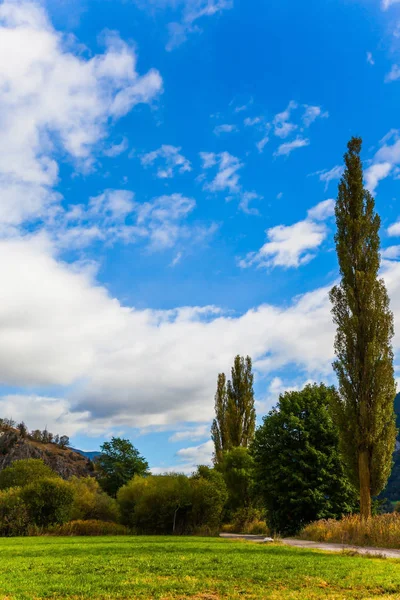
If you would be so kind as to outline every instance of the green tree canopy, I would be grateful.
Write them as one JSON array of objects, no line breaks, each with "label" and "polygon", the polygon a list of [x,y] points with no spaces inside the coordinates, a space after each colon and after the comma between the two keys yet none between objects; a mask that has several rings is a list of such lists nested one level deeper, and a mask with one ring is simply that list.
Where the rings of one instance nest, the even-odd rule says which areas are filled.
[{"label": "green tree canopy", "polygon": [[110,495],[115,497],[119,489],[129,481],[136,475],[144,475],[148,474],[148,462],[142,457],[138,451],[129,440],[113,437],[110,442],[105,442],[101,447],[101,453],[96,459],[95,463],[97,471],[99,475],[99,482],[103,489]]},{"label": "green tree canopy", "polygon": [[52,525],[59,525],[65,523],[70,519],[74,500],[74,492],[70,483],[60,479],[41,479],[22,488],[21,493],[21,497],[27,508],[31,523],[33,523],[40,527],[48,527]]},{"label": "green tree canopy", "polygon": [[218,375],[217,390],[215,397],[215,418],[212,425],[211,434],[215,447],[214,458],[216,464],[222,460],[223,452],[236,447],[248,447],[254,436],[256,417],[254,402],[252,363],[251,359],[248,355],[246,359],[238,355],[235,359],[231,372],[231,380],[227,381],[224,373]]},{"label": "green tree canopy", "polygon": [[58,475],[40,459],[22,459],[13,462],[11,465],[0,472],[0,490],[16,487],[23,487],[40,479],[47,478],[58,478]]},{"label": "green tree canopy", "polygon": [[255,465],[255,476],[259,492],[264,501],[269,525],[272,531],[284,534],[294,534],[310,521],[323,518],[336,518],[353,511],[356,499],[355,493],[344,472],[338,450],[338,433],[331,416],[330,405],[336,393],[334,388],[314,384],[306,386],[302,391],[287,392],[280,396],[278,404],[264,419],[263,423],[256,432],[252,449]]},{"label": "green tree canopy", "polygon": [[228,494],[227,509],[231,516],[236,510],[250,506],[254,498],[254,459],[248,448],[241,447],[237,447],[223,453],[223,457],[221,461],[218,465],[218,469],[222,474],[227,487]]},{"label": "green tree canopy", "polygon": [[339,395],[333,400],[334,415],[339,428],[342,453],[352,482],[359,489],[361,514],[365,519],[371,515],[371,496],[377,495],[384,487],[390,474],[396,434],[394,410],[395,387],[391,340],[394,334],[393,319],[384,282],[379,276],[380,260],[380,219],[375,210],[374,198],[363,186],[363,172],[360,154],[362,142],[360,138],[351,138],[344,158],[346,169],[340,182],[336,210],[337,233],[335,237],[341,280],[331,291],[332,311],[337,330],[335,345],[336,359],[334,366],[339,382]]}]

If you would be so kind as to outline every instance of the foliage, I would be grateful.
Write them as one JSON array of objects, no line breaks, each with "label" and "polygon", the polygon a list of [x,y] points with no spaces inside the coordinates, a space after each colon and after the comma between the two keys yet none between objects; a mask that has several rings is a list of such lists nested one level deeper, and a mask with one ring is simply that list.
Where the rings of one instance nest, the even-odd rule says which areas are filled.
[{"label": "foliage", "polygon": [[384,548],[400,548],[400,514],[396,513],[377,515],[366,520],[357,515],[346,516],[340,520],[320,520],[309,524],[301,531],[300,538],[322,542],[342,543],[358,545],[362,546],[365,545]]},{"label": "foliage", "polygon": [[223,453],[221,462],[218,466],[218,470],[222,473],[228,490],[228,495],[227,510],[230,518],[231,513],[241,508],[250,506],[254,497],[254,461],[253,457],[247,448],[241,447],[237,447]]},{"label": "foliage", "polygon": [[105,492],[115,497],[119,489],[128,482],[136,475],[143,476],[148,474],[148,463],[140,454],[138,450],[133,446],[129,440],[113,437],[110,442],[105,442],[101,447],[101,453],[96,460],[96,467],[99,474],[99,482]]},{"label": "foliage", "polygon": [[140,533],[151,533],[176,534],[191,533],[201,530],[209,533],[216,532],[220,525],[222,513],[227,496],[226,488],[222,476],[209,467],[199,467],[197,473],[190,478],[180,474],[174,474],[143,477],[137,476],[119,491],[117,498],[120,507],[122,522]]},{"label": "foliage", "polygon": [[252,364],[251,359],[248,355],[245,359],[239,355],[235,357],[234,364],[231,370],[231,380],[227,382],[224,374],[219,374],[215,399],[215,412],[216,416],[212,424],[211,433],[215,448],[214,459],[217,464],[221,461],[223,452],[236,447],[248,447],[254,436],[256,416],[254,405],[254,398]]},{"label": "foliage", "polygon": [[137,475],[125,486],[120,489],[117,498],[120,507],[122,522],[140,533],[156,533],[160,534],[183,533],[187,522],[187,515],[191,504],[189,479],[185,475],[175,474],[143,477]]},{"label": "foliage", "polygon": [[397,561],[364,558],[359,556],[347,556],[342,553],[325,553],[273,544],[269,545],[237,542],[215,538],[120,537],[113,538],[51,537],[41,538],[1,539],[0,584],[0,597],[25,600],[39,598],[92,600],[109,599],[128,599],[143,600],[164,598],[170,600],[194,599],[269,600],[359,600],[364,599],[395,600],[400,588],[400,570]]},{"label": "foliage", "polygon": [[27,508],[30,518],[30,522],[40,527],[46,528],[52,525],[62,524],[66,522],[70,519],[74,498],[74,492],[71,484],[61,479],[55,478],[50,478],[39,480],[26,486],[21,489],[21,496]]},{"label": "foliage", "polygon": [[97,480],[92,477],[79,478],[73,476],[69,481],[72,487],[74,494],[74,500],[71,513],[71,519],[75,521],[88,520],[94,520],[110,522],[117,522],[119,519],[119,510],[116,500],[107,495],[101,488]]},{"label": "foliage", "polygon": [[29,517],[27,509],[20,495],[20,490],[16,488],[11,488],[5,491],[0,491],[0,537],[9,537],[26,535],[29,524]]},{"label": "foliage", "polygon": [[23,487],[44,478],[56,478],[59,476],[40,459],[23,459],[12,462],[12,465],[6,468],[0,472],[0,490],[2,490],[14,487]]},{"label": "foliage", "polygon": [[263,498],[267,514],[267,522],[272,531],[284,534],[294,534],[307,523],[322,518],[334,518],[353,511],[355,504],[355,493],[343,471],[338,449],[338,433],[333,423],[329,408],[336,391],[332,388],[315,384],[308,385],[301,391],[287,392],[280,396],[278,406],[265,417],[262,426],[257,430],[252,451],[255,462],[255,476],[259,492]]},{"label": "foliage", "polygon": [[73,520],[67,523],[49,528],[48,533],[52,535],[59,536],[110,536],[128,535],[128,530],[123,525],[111,522],[98,520]]},{"label": "foliage", "polygon": [[228,533],[238,533],[252,535],[269,535],[270,532],[265,520],[265,515],[263,510],[252,507],[244,507],[239,509],[233,514],[230,522],[222,526],[222,531]]},{"label": "foliage", "polygon": [[378,278],[380,265],[380,241],[379,237],[380,219],[375,210],[373,197],[363,186],[363,174],[360,156],[361,138],[351,138],[345,158],[346,169],[340,183],[336,209],[337,233],[335,239],[341,277],[341,282],[333,288],[330,295],[333,306],[332,312],[337,331],[335,345],[336,359],[334,366],[339,382],[339,395],[334,398],[334,414],[339,427],[342,453],[353,484],[359,489],[361,514],[367,518],[371,513],[371,496],[377,495],[384,487],[390,474],[396,434],[394,411],[395,385],[393,369],[393,354],[391,342],[394,333],[393,318],[384,281]]}]

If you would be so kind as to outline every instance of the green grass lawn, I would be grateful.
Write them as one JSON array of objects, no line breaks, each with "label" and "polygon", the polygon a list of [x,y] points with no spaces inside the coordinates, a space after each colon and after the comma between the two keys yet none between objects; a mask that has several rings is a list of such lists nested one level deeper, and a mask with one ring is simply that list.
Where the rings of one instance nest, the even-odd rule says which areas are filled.
[{"label": "green grass lawn", "polygon": [[42,538],[0,539],[0,600],[51,598],[98,599],[134,598],[217,600],[221,598],[246,598],[279,600],[348,599],[400,599],[400,561],[352,556],[291,548],[276,544],[271,546],[246,542],[207,538],[124,537],[81,538]]}]

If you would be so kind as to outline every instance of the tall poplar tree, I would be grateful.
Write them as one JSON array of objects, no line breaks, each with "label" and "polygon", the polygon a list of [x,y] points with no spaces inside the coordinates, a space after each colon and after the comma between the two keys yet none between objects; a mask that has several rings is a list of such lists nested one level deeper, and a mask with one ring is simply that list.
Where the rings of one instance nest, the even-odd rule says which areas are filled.
[{"label": "tall poplar tree", "polygon": [[228,399],[227,395],[226,378],[225,373],[218,374],[217,389],[215,396],[215,418],[213,421],[211,429],[211,436],[214,443],[214,459],[216,463],[220,463],[223,455],[223,451],[227,449],[227,427],[226,418]]},{"label": "tall poplar tree", "polygon": [[362,139],[353,137],[348,144],[348,150],[344,157],[346,169],[340,182],[336,210],[337,233],[335,237],[341,280],[331,291],[332,313],[337,329],[335,344],[336,359],[333,365],[339,381],[339,394],[333,404],[333,411],[339,427],[342,453],[352,481],[359,488],[360,500],[360,511],[363,518],[371,516],[371,496],[377,495],[384,487],[390,474],[396,434],[394,410],[395,386],[391,340],[394,334],[393,317],[389,307],[389,300],[384,281],[379,278],[380,258],[380,217],[376,214],[373,196],[363,187],[363,173],[360,155]]},{"label": "tall poplar tree", "polygon": [[256,416],[254,402],[252,363],[250,356],[244,358],[238,355],[235,359],[231,372],[231,381],[226,381],[226,376],[222,373],[218,375],[217,390],[215,397],[215,412],[216,416],[212,424],[211,433],[215,448],[214,459],[216,463],[220,463],[224,452],[236,447],[248,447],[254,436]]}]

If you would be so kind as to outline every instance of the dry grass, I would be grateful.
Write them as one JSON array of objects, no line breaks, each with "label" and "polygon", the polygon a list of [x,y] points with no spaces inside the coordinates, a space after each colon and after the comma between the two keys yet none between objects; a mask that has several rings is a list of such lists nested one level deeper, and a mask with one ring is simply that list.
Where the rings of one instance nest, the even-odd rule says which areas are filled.
[{"label": "dry grass", "polygon": [[372,517],[368,520],[362,521],[359,515],[347,516],[338,521],[332,519],[316,521],[306,526],[301,532],[299,537],[302,539],[320,542],[327,542],[349,544],[360,546],[368,546],[386,548],[393,548],[400,549],[400,513],[393,513],[391,514],[385,514]]}]

